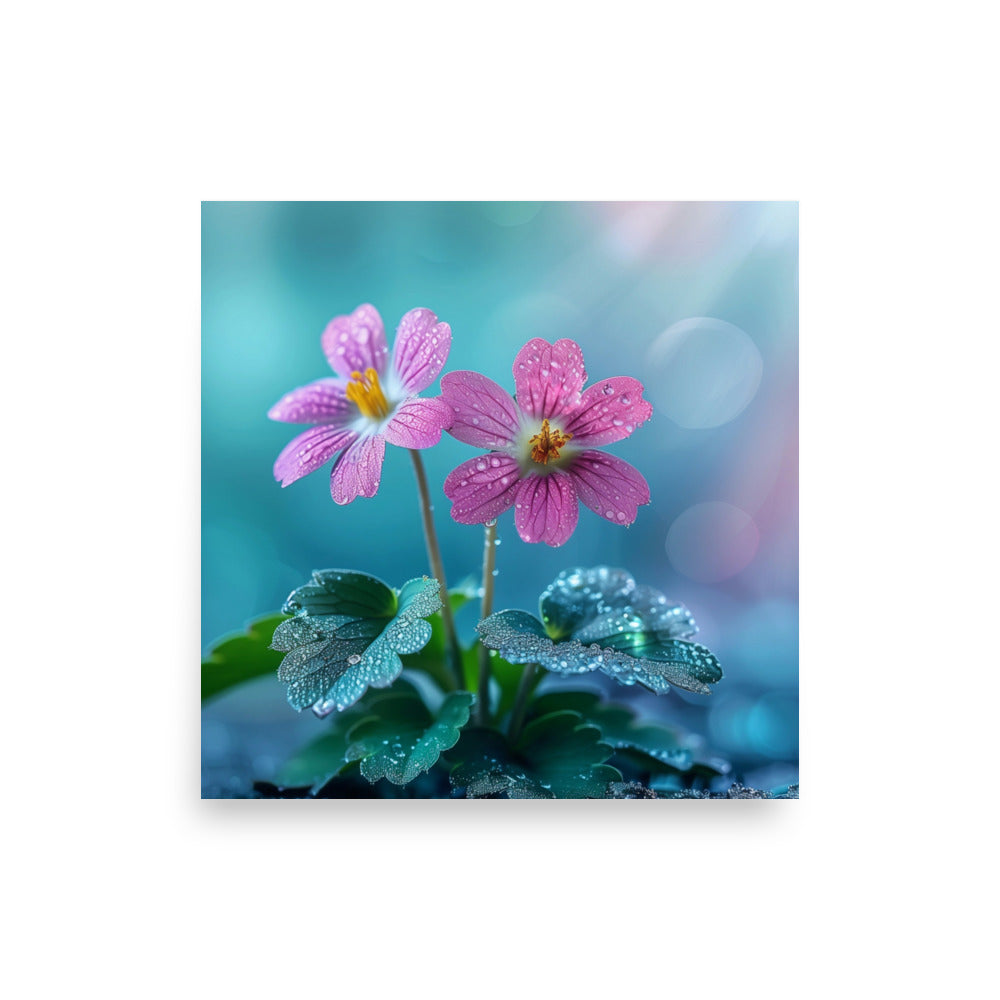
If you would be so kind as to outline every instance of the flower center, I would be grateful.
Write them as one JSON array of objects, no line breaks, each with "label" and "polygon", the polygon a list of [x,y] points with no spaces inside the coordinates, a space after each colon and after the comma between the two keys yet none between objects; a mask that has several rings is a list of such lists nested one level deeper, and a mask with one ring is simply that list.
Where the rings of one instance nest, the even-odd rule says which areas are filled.
[{"label": "flower center", "polygon": [[551,429],[548,419],[544,419],[540,431],[528,440],[531,447],[531,457],[534,462],[541,464],[546,464],[559,458],[560,451],[573,436],[572,434],[566,434],[558,429]]},{"label": "flower center", "polygon": [[389,404],[380,385],[378,375],[375,369],[370,367],[363,373],[356,371],[351,374],[351,382],[345,387],[345,394],[347,398],[356,404],[363,415],[370,418],[381,419],[387,416],[390,410]]}]

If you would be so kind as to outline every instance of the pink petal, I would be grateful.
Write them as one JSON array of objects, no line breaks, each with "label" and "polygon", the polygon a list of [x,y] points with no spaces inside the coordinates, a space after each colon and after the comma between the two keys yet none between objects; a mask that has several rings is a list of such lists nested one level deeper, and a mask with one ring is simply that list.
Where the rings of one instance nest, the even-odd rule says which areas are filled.
[{"label": "pink petal", "polygon": [[442,400],[454,410],[454,419],[448,433],[462,442],[490,449],[505,450],[514,444],[520,425],[520,415],[517,405],[509,394],[489,378],[470,370],[447,373],[441,380]]},{"label": "pink petal", "polygon": [[440,373],[447,359],[451,341],[451,332],[449,324],[437,321],[436,315],[428,309],[416,308],[406,313],[398,325],[393,351],[394,364],[403,386],[409,394],[421,392],[433,383]]},{"label": "pink petal", "polygon": [[406,448],[419,449],[430,447],[440,442],[442,431],[449,427],[453,419],[453,409],[439,399],[414,397],[399,405],[385,429],[385,436],[390,444]]},{"label": "pink petal", "polygon": [[385,450],[385,438],[380,433],[362,438],[356,442],[342,454],[333,468],[331,476],[331,495],[335,502],[342,505],[351,502],[359,496],[370,497],[375,495],[379,487]]},{"label": "pink petal", "polygon": [[344,384],[338,379],[328,378],[313,382],[293,390],[287,394],[269,410],[268,417],[273,420],[291,423],[309,423],[334,424],[354,419],[357,415],[357,410],[344,394]]},{"label": "pink petal", "polygon": [[552,417],[577,404],[586,378],[582,352],[578,344],[569,339],[559,339],[552,346],[538,337],[527,343],[517,354],[513,367],[517,403],[523,411],[539,419]]},{"label": "pink petal", "polygon": [[628,437],[638,425],[649,419],[652,413],[652,406],[641,398],[643,384],[634,378],[623,376],[606,379],[595,383],[583,393],[578,406],[564,422],[563,431],[573,435],[573,445],[599,445],[611,443]]},{"label": "pink petal", "polygon": [[544,542],[553,547],[559,546],[566,542],[572,534],[578,521],[578,503],[572,480],[568,474],[556,471],[545,475],[532,475],[522,481],[518,490],[515,505],[515,524],[522,540],[526,542]]},{"label": "pink petal", "polygon": [[364,372],[369,367],[374,368],[380,376],[384,373],[388,356],[388,351],[382,319],[376,309],[368,304],[362,304],[348,316],[336,316],[327,326],[322,336],[322,348],[331,366],[342,377],[348,380],[354,371]]},{"label": "pink petal", "polygon": [[518,462],[509,455],[495,452],[465,461],[449,473],[444,483],[444,491],[447,497],[453,501],[451,516],[455,521],[465,524],[481,524],[496,518],[513,505],[517,490],[520,472]]},{"label": "pink petal", "polygon": [[591,510],[610,521],[619,524],[630,524],[636,520],[638,507],[650,502],[650,492],[646,480],[632,465],[615,456],[592,450],[588,450],[575,455],[569,473],[573,480],[578,498]]},{"label": "pink petal", "polygon": [[274,476],[284,487],[321,467],[335,454],[349,445],[356,439],[357,433],[347,428],[319,425],[297,436],[283,449],[273,467]]}]

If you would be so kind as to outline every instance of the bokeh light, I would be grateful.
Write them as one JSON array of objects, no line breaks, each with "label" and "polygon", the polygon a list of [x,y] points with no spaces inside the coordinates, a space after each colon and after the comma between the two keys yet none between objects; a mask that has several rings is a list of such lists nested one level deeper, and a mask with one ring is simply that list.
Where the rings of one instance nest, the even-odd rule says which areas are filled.
[{"label": "bokeh light", "polygon": [[739,415],[756,395],[763,372],[763,360],[757,347],[745,332],[731,323],[706,317],[684,319],[672,325],[654,341],[647,355],[650,384],[649,393],[654,404],[680,426],[693,429],[718,427]]},{"label": "bokeh light", "polygon": [[727,579],[744,569],[756,555],[759,541],[759,531],[753,519],[746,511],[722,501],[712,501],[693,505],[675,519],[669,530],[666,541],[666,551],[671,563],[677,571],[693,580],[705,583],[714,583]]}]

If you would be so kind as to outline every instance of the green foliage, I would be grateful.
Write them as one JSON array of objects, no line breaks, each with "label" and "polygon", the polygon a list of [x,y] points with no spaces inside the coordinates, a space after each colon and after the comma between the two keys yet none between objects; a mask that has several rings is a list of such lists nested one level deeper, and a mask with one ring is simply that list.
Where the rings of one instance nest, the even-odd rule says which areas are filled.
[{"label": "green foliage", "polygon": [[598,692],[578,690],[549,692],[532,701],[529,717],[539,717],[553,711],[574,710],[600,731],[602,740],[615,749],[614,763],[650,775],[672,774],[683,775],[689,779],[708,779],[725,773],[727,766],[724,761],[705,756],[696,741],[674,729],[657,724],[640,721],[630,707],[605,701]]},{"label": "green foliage", "polygon": [[[727,771],[726,763],[704,755],[698,740],[669,727],[640,719],[630,707],[605,701],[597,691],[555,689],[536,697],[535,690],[544,673],[532,670],[527,688],[518,694],[527,664],[537,664],[557,674],[585,674],[599,669],[625,684],[640,684],[659,694],[671,684],[706,693],[722,674],[712,653],[687,639],[696,629],[689,613],[651,588],[638,586],[626,572],[599,567],[562,573],[540,597],[541,619],[522,611],[499,611],[476,626],[481,638],[461,653],[467,690],[459,690],[449,667],[437,580],[426,577],[409,580],[397,592],[378,579],[352,570],[317,571],[285,601],[284,614],[266,616],[251,623],[246,634],[227,637],[213,647],[202,669],[203,699],[275,669],[294,708],[331,716],[320,735],[300,749],[280,769],[274,785],[261,785],[260,795],[395,797],[458,794],[466,797],[543,798],[774,797],[737,785],[725,793],[708,792],[709,782]],[[479,680],[479,655],[483,647],[490,651],[490,725],[468,725]],[[448,594],[455,613],[478,595],[467,585]]]},{"label": "green foliage", "polygon": [[233,687],[276,670],[281,660],[281,655],[270,648],[273,632],[286,619],[286,615],[273,613],[251,621],[244,633],[223,637],[213,644],[207,657],[202,661],[201,684],[201,698],[203,702]]},{"label": "green foliage", "polygon": [[601,741],[600,731],[586,722],[578,712],[557,710],[530,722],[512,744],[498,730],[480,727],[469,727],[448,757],[455,765],[451,774],[452,785],[469,797],[548,798],[601,798],[606,796],[610,782],[622,780],[622,775],[616,768],[603,764],[612,756],[613,748]]},{"label": "green foliage", "polygon": [[639,684],[658,694],[667,692],[672,685],[698,693],[710,694],[709,684],[718,682],[723,675],[717,659],[706,647],[685,639],[696,631],[692,617],[684,606],[668,601],[658,590],[637,584],[627,572],[602,566],[562,572],[540,597],[541,620],[523,611],[511,610],[495,613],[476,626],[483,643],[513,663],[536,663],[550,671],[562,674],[581,674],[600,670],[625,685]]},{"label": "green foliage", "polygon": [[311,583],[297,589],[286,602],[285,611],[294,610],[296,616],[283,624],[274,634],[273,648],[287,653],[278,670],[279,679],[288,684],[288,701],[298,711],[311,706],[318,715],[344,710],[357,702],[369,688],[385,688],[392,684],[404,668],[401,655],[416,653],[424,648],[432,636],[432,625],[424,619],[441,609],[438,581],[424,576],[405,583],[397,595],[379,580],[351,570],[314,571]]},{"label": "green foliage", "polygon": [[311,582],[294,590],[285,603],[283,610],[286,614],[305,614],[313,616],[332,615],[343,615],[353,618],[390,618],[396,613],[397,601],[396,596],[390,587],[375,577],[352,570],[333,570],[313,571]]},{"label": "green foliage", "polygon": [[368,706],[369,714],[350,730],[345,755],[347,761],[360,761],[361,774],[372,783],[384,778],[397,785],[406,784],[433,766],[443,751],[449,750],[458,742],[461,729],[468,721],[474,695],[467,691],[449,693],[434,716],[413,689],[403,682],[391,691],[372,699]]},{"label": "green foliage", "polygon": [[[419,651],[402,657],[404,668],[422,671],[430,676],[442,691],[454,690],[456,684],[454,675],[448,666],[443,619],[439,610],[426,618],[431,627],[431,634],[425,646]],[[448,596],[453,613],[459,610],[476,597],[477,592],[474,584],[467,581],[457,587],[449,589]],[[463,660],[469,660],[470,650],[463,650]],[[474,680],[470,689],[476,688]]]}]

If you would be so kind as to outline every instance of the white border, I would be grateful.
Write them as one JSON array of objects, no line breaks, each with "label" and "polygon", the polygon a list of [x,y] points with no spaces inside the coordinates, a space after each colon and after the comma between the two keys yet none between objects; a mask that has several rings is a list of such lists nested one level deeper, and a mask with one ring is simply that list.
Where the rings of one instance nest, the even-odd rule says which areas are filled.
[{"label": "white border", "polygon": [[[970,893],[989,874],[977,804],[988,792],[989,760],[971,749],[984,728],[969,701],[995,706],[972,632],[990,618],[976,573],[990,568],[986,480],[996,447],[973,437],[995,424],[993,347],[983,291],[996,283],[988,258],[996,225],[995,156],[988,147],[996,64],[975,4],[956,3],[945,13],[887,3],[825,7],[720,3],[696,10],[619,5],[613,12],[560,4],[378,8],[346,18],[319,4],[24,8],[11,15],[3,71],[12,99],[5,134],[11,177],[5,211],[8,452],[8,686],[4,732],[10,789],[8,905],[15,917],[10,977],[58,991],[98,981],[102,996],[267,995],[299,988],[389,996],[422,983],[444,995],[665,994],[904,992],[977,991],[986,941]],[[507,805],[199,802],[193,662],[197,644],[199,199],[226,198],[483,198],[800,199],[802,248],[802,799],[797,803],[568,803],[562,809]]]}]

